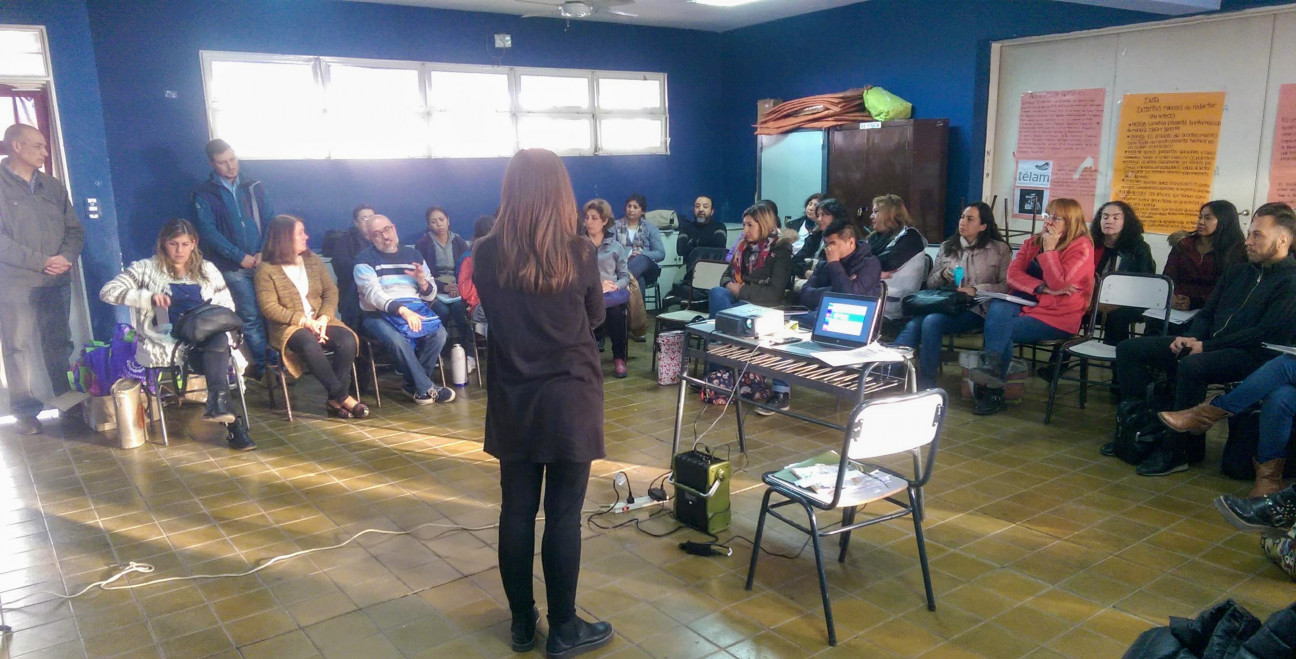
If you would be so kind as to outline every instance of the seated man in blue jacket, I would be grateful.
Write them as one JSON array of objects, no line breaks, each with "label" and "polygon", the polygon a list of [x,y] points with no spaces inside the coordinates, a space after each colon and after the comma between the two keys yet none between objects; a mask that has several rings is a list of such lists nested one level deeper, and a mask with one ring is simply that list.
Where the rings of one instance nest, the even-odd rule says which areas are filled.
[{"label": "seated man in blue jacket", "polygon": [[873,255],[868,243],[860,239],[855,226],[847,220],[836,220],[823,232],[824,246],[824,260],[815,269],[800,291],[800,303],[813,313],[819,307],[822,296],[827,292],[874,296],[881,295],[881,266],[879,260]]}]

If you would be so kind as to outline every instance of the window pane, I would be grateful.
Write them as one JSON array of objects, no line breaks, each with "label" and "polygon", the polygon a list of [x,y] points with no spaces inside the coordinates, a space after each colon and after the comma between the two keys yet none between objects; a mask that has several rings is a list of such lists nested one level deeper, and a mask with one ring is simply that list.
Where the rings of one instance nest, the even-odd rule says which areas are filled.
[{"label": "window pane", "polygon": [[328,102],[328,139],[333,157],[354,158],[394,158],[423,156],[427,154],[427,133],[417,69],[393,69],[331,65],[329,69]]},{"label": "window pane", "polygon": [[304,62],[242,62],[216,61],[211,63],[211,77],[208,88],[208,99],[213,105],[222,106],[244,105],[266,107],[272,105],[279,109],[285,104],[290,107],[311,106],[318,109],[322,107],[312,65]]},{"label": "window pane", "polygon": [[637,110],[662,109],[661,80],[640,80],[601,78],[598,81],[598,103],[600,108],[606,110]]},{"label": "window pane", "polygon": [[656,150],[663,150],[663,118],[605,118],[600,120],[600,149],[604,152],[618,152]]},{"label": "window pane", "polygon": [[328,155],[323,98],[311,64],[304,62],[245,62],[213,61],[207,95],[212,112],[213,134],[232,143],[242,158],[322,158]]},{"label": "window pane", "polygon": [[34,30],[10,29],[8,30],[0,30],[0,55],[6,56],[16,53],[38,54],[43,51],[38,32]]},{"label": "window pane", "polygon": [[231,143],[241,158],[324,158],[328,156],[328,144],[322,137],[324,133],[323,113],[266,112],[261,108],[240,107],[232,109],[212,109],[213,134]]},{"label": "window pane", "polygon": [[470,111],[484,112],[493,111],[507,111],[511,109],[511,101],[508,84],[508,76],[504,73],[477,73],[433,71],[430,74],[428,95],[430,107],[437,110]]},{"label": "window pane", "polygon": [[588,78],[582,77],[520,75],[519,104],[522,110],[537,111],[559,109],[589,109],[590,105]]},{"label": "window pane", "polygon": [[573,151],[589,151],[593,148],[591,132],[591,119],[587,117],[570,118],[564,117],[523,116],[518,119],[519,148],[544,148],[558,152]]},{"label": "window pane", "polygon": [[466,112],[433,112],[431,122],[431,140],[433,155],[441,157],[488,157],[511,156],[514,151],[514,136],[511,116],[506,112]]},{"label": "window pane", "polygon": [[0,52],[0,74],[19,76],[43,76],[47,75],[44,58],[41,53],[10,53]]}]

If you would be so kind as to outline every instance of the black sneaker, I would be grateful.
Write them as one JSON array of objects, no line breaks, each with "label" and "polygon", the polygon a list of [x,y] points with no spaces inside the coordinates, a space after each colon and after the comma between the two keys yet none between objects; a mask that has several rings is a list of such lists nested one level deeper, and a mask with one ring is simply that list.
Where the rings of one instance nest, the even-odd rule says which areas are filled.
[{"label": "black sneaker", "polygon": [[[406,387],[402,387],[402,391],[407,395],[418,405],[428,405],[437,402],[430,389],[430,392],[417,393],[412,389]],[[437,389],[434,385],[433,390]]]},{"label": "black sneaker", "polygon": [[1007,408],[1003,389],[987,386],[984,395],[976,399],[973,411],[974,415],[985,416],[996,414]]},{"label": "black sneaker", "polygon": [[1152,477],[1157,476],[1162,476],[1184,471],[1189,468],[1188,460],[1182,451],[1166,447],[1156,449],[1139,464],[1136,470],[1139,475]]},{"label": "black sneaker", "polygon": [[1268,537],[1285,537],[1288,531],[1296,522],[1296,487],[1289,487],[1276,493],[1262,497],[1249,498],[1227,495],[1218,496],[1214,502],[1217,509],[1227,521],[1240,530],[1258,532]]},{"label": "black sneaker", "polygon": [[231,449],[239,451],[248,451],[255,450],[257,446],[249,437],[243,423],[236,421],[227,425],[227,439]]},{"label": "black sneaker", "polygon": [[451,402],[456,399],[456,394],[453,389],[446,387],[442,387],[434,385],[428,394],[432,395],[436,403],[446,403]]},{"label": "black sneaker", "polygon": [[1116,443],[1113,441],[1106,443],[1100,447],[1100,454],[1107,457],[1115,457],[1116,455],[1115,449]]}]

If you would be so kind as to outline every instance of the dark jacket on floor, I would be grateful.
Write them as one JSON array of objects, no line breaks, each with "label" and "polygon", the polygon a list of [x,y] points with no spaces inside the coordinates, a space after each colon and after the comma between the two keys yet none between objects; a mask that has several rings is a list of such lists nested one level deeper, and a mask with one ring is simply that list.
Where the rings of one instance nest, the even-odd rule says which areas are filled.
[{"label": "dark jacket on floor", "polygon": [[836,262],[822,262],[800,291],[800,303],[808,309],[818,309],[822,296],[827,292],[874,296],[880,295],[881,289],[881,266],[879,260],[873,256],[868,243],[864,241],[856,241],[856,249],[850,254]]},{"label": "dark jacket on floor", "polygon": [[490,338],[487,351],[487,398],[484,451],[502,461],[541,463],[587,462],[604,457],[603,423],[604,419],[603,380],[593,328],[604,323],[605,305],[594,246],[581,237],[572,246],[578,265],[576,278],[566,289],[552,295],[536,295],[502,286],[497,272],[498,254],[497,239],[487,236],[475,247],[473,255],[473,278],[483,308],[490,319]]},{"label": "dark jacket on floor", "polygon": [[1296,332],[1296,259],[1290,255],[1277,263],[1263,267],[1249,262],[1233,266],[1222,276],[1202,310],[1196,315],[1186,335],[1201,340],[1205,351],[1233,348],[1248,350],[1259,360],[1266,361],[1273,354],[1260,346],[1261,342],[1288,344]]},{"label": "dark jacket on floor", "polygon": [[1296,656],[1296,604],[1276,612],[1263,623],[1233,600],[1229,599],[1204,611],[1194,619],[1171,617],[1169,626],[1153,628],[1142,633],[1124,655],[1124,659],[1264,659]]}]

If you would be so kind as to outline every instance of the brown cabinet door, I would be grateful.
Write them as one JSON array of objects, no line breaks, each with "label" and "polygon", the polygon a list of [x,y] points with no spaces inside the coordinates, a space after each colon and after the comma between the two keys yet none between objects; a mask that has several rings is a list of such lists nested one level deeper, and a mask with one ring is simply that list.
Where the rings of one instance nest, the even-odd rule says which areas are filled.
[{"label": "brown cabinet door", "polygon": [[828,170],[828,194],[842,201],[849,213],[865,227],[869,226],[872,199],[883,194],[897,194],[904,200],[917,226],[929,241],[939,242],[943,237],[948,120],[903,120],[884,122],[880,127],[860,129],[856,126],[829,129]]}]

